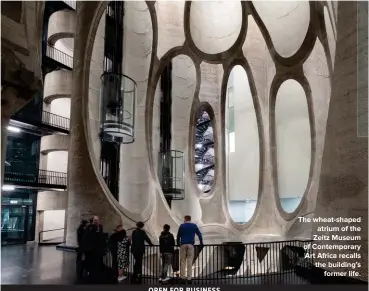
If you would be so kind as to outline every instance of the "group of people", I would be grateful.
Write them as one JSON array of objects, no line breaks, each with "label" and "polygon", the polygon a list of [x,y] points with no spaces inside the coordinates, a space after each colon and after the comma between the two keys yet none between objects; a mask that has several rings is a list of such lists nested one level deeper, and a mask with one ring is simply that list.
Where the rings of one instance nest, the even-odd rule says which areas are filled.
[{"label": "group of people", "polygon": [[[159,248],[162,260],[162,267],[160,281],[165,282],[169,280],[168,271],[171,264],[176,245],[179,245],[180,267],[180,276],[183,282],[191,283],[192,275],[192,265],[195,253],[195,236],[197,235],[202,246],[203,242],[201,233],[197,225],[191,222],[191,216],[184,216],[184,223],[180,225],[177,235],[177,242],[170,230],[170,226],[165,224],[159,238]],[[116,278],[118,282],[124,281],[127,277],[127,273],[129,265],[129,251],[130,249],[134,259],[134,267],[132,279],[132,283],[142,283],[142,263],[145,252],[145,243],[153,247],[153,244],[144,229],[144,222],[137,222],[136,228],[129,237],[122,225],[118,225],[108,240],[110,249],[113,259],[113,271],[117,270]],[[79,266],[84,262],[87,273],[90,278],[95,279],[101,275],[101,271],[103,267],[103,258],[105,254],[107,245],[106,244],[107,239],[103,232],[98,216],[94,216],[89,223],[83,220],[77,231],[78,248],[77,253],[77,265]],[[86,260],[82,260],[84,254]]]}]

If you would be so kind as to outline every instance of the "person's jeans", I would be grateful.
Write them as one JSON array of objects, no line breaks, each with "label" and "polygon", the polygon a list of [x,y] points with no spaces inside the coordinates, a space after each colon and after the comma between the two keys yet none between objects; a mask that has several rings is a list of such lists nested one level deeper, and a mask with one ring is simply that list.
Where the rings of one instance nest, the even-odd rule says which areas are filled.
[{"label": "person's jeans", "polygon": [[133,277],[135,280],[139,279],[139,278],[142,274],[142,267],[143,253],[135,253],[137,254],[133,254],[135,261],[134,266],[134,270]]},{"label": "person's jeans", "polygon": [[162,253],[162,267],[161,278],[164,279],[167,277],[169,266],[171,266],[172,262],[172,253]]},{"label": "person's jeans", "polygon": [[[191,280],[192,278],[192,266],[194,255],[194,246],[190,244],[185,244],[180,246],[180,277],[183,279]],[[187,277],[186,274],[186,268],[187,270]]]}]

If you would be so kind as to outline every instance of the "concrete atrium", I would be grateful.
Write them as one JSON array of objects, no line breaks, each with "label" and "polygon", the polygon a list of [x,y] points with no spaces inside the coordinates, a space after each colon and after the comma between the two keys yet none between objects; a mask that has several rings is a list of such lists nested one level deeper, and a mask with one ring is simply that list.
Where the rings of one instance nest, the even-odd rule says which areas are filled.
[{"label": "concrete atrium", "polygon": [[[361,217],[361,280],[367,281],[368,178],[367,29],[367,3],[331,1],[212,1],[123,1],[121,12],[109,1],[14,1],[1,3],[2,94],[1,98],[2,186],[2,251],[12,257],[9,245],[35,250],[41,244],[52,255],[56,245],[72,248],[77,245],[76,230],[82,220],[98,215],[106,232],[110,232],[121,222],[126,230],[135,228],[136,222],[143,221],[150,238],[156,245],[164,224],[169,224],[175,234],[185,215],[190,215],[201,231],[206,245],[218,245],[230,242],[251,243],[311,240],[322,224],[312,222],[313,217]],[[262,264],[257,254],[249,254],[246,246],[245,258],[240,264],[247,274],[255,274]],[[119,104],[107,99],[118,81],[122,100]],[[276,247],[265,256],[271,260],[281,252]],[[279,259],[267,267],[269,273],[279,268]],[[207,274],[216,270],[209,270],[205,261],[199,267]],[[317,245],[335,244],[335,242],[318,240]],[[351,268],[327,268],[347,272]],[[65,257],[61,249],[55,256]],[[330,227],[343,225],[331,222]]]}]

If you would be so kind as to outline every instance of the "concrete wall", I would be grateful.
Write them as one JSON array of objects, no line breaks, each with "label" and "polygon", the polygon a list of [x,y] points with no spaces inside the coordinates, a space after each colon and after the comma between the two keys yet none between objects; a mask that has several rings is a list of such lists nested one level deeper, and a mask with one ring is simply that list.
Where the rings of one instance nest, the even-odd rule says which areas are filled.
[{"label": "concrete wall", "polygon": [[52,46],[59,40],[65,38],[70,38],[74,37],[76,26],[75,28],[76,23],[75,19],[76,15],[75,11],[71,10],[64,10],[55,12],[50,16],[48,26],[48,41]]},{"label": "concrete wall", "polygon": [[59,210],[65,210],[67,205],[67,199],[68,195],[66,191],[40,191],[38,192],[37,201],[37,211]]},{"label": "concrete wall", "polygon": [[68,161],[68,152],[66,151],[56,151],[48,153],[47,158],[47,163],[46,170],[50,171],[54,171],[58,172],[67,173]]},{"label": "concrete wall", "polygon": [[64,237],[64,231],[63,229],[65,225],[65,210],[48,210],[43,212],[43,230],[45,231],[49,230],[48,232],[44,232],[42,236],[43,241],[48,240],[59,239]]},{"label": "concrete wall", "polygon": [[[9,123],[10,117],[24,106],[37,94],[42,90],[42,77],[41,66],[42,54],[41,49],[44,2],[32,2],[20,1],[17,3],[3,3],[1,14],[1,68],[2,72],[1,107],[1,136],[2,144],[1,161],[5,161],[6,151],[7,127]],[[1,174],[1,184],[3,181],[3,172],[4,163],[2,163]]]},{"label": "concrete wall", "polygon": [[54,45],[55,48],[59,50],[72,57],[73,57],[74,49],[74,38],[62,38],[64,39],[57,40]]},{"label": "concrete wall", "polygon": [[[358,109],[358,92],[363,91],[367,92],[368,88],[367,80],[361,82],[360,76],[365,76],[367,68],[358,64],[357,59],[368,46],[367,34],[365,38],[358,38],[358,33],[367,30],[362,26],[367,24],[358,21],[356,3],[338,2],[336,36],[337,44],[335,54],[335,67],[332,80],[332,91],[326,132],[327,132],[322,163],[321,181],[319,187],[315,217],[331,218],[332,217],[357,218],[361,217],[362,223],[351,224],[357,227],[361,227],[361,231],[341,231],[334,233],[340,235],[361,236],[361,241],[352,241],[348,240],[340,241],[315,241],[321,245],[337,245],[357,244],[362,245],[361,250],[357,252],[362,257],[354,260],[333,259],[329,261],[334,263],[343,261],[360,263],[361,267],[356,268],[355,271],[359,271],[360,277],[354,278],[368,281],[368,232],[368,190],[367,186],[368,170],[367,164],[368,158],[368,142],[367,137],[358,137],[357,131]],[[326,269],[339,272],[347,272],[353,269],[349,267],[329,267],[327,259],[317,259],[317,261],[327,264]],[[323,224],[314,223],[314,234],[329,235],[333,233],[318,231],[318,227]],[[339,251],[331,250],[332,254],[343,254],[354,253],[351,251]],[[329,223],[330,227],[341,227],[347,225],[342,223]],[[362,7],[360,12],[366,12]],[[367,18],[367,14],[362,16]],[[358,30],[356,24],[359,23]]]},{"label": "concrete wall", "polygon": [[191,4],[190,17],[190,32],[193,40],[198,49],[199,49],[203,52],[210,54],[214,54],[223,52],[227,50],[233,45],[240,33],[242,22],[242,11],[240,1],[224,2],[213,1],[215,2],[196,2]]},{"label": "concrete wall", "polygon": [[[128,224],[138,220],[146,220],[147,230],[157,236],[163,223],[170,223],[175,230],[182,215],[190,212],[203,231],[207,241],[227,240],[231,237],[246,241],[286,237],[293,234],[290,230],[295,225],[297,216],[314,212],[320,174],[320,162],[323,150],[330,92],[329,82],[331,66],[326,57],[329,46],[321,37],[323,26],[306,24],[317,20],[317,15],[310,15],[310,3],[295,3],[279,2],[277,11],[272,13],[265,3],[254,10],[251,2],[212,4],[205,9],[200,2],[184,4],[183,10],[179,5],[158,3],[128,3],[126,8],[131,11],[125,19],[127,28],[125,47],[127,62],[124,72],[143,85],[138,94],[136,111],[136,141],[131,145],[122,145],[121,170],[121,189],[119,205],[113,200],[99,173],[96,150],[96,134],[98,130],[97,106],[98,94],[85,96],[85,87],[97,86],[93,60],[89,72],[83,67],[98,49],[99,34],[94,43],[86,37],[97,33],[104,7],[101,3],[83,3],[81,7],[80,30],[89,31],[75,42],[80,72],[74,81],[75,104],[84,104],[82,111],[72,106],[79,129],[87,130],[87,135],[76,131],[71,143],[76,155],[90,157],[94,169],[87,172],[87,165],[70,157],[70,161],[76,164],[69,167],[77,176],[83,172],[94,178],[95,187],[82,194],[84,176],[80,176],[78,183],[70,178],[70,206],[74,212],[67,218],[73,229],[78,220],[76,215],[86,211],[77,207],[71,201],[84,201],[87,192],[98,200],[89,202],[88,208],[108,216],[112,208],[120,214],[123,221]],[[258,126],[260,160],[259,182],[254,216],[244,225],[238,225],[230,218],[228,201],[230,194],[226,186],[225,127],[225,94],[229,73],[236,64],[242,65],[247,74],[253,104],[260,116]],[[284,193],[279,189],[278,164],[278,135],[275,125],[279,117],[279,89],[287,79],[295,79],[305,91],[304,116],[306,123],[306,103],[308,107],[311,144],[313,156],[307,179],[299,184],[301,202],[292,213],[287,213],[280,199]],[[175,147],[184,147],[188,152],[186,163],[186,200],[174,204],[171,210],[166,205],[157,175],[156,160],[158,145],[158,83],[162,70],[171,59],[174,63],[183,55],[187,55],[193,63],[195,75],[186,75],[193,69],[187,69],[183,58],[173,76],[188,86],[178,83],[173,88],[175,118],[172,125],[179,128],[174,137]],[[214,187],[207,197],[201,196],[194,179],[193,151],[192,136],[194,125],[191,117],[197,112],[201,102],[208,102],[214,111],[215,156],[216,162]],[[192,98],[191,93],[193,97],[189,117],[184,110],[178,112],[176,103],[189,110],[189,102],[176,97]],[[87,122],[87,129],[82,126],[84,117],[83,110],[89,111],[89,118],[94,117],[96,122]],[[311,235],[311,227],[298,226],[299,231],[308,237]],[[220,19],[221,11],[225,17],[221,28],[215,29]],[[195,78],[197,83],[193,92],[192,82]],[[195,27],[199,28],[200,34],[192,32]],[[185,44],[182,43],[182,28],[184,32]],[[290,25],[295,37],[291,39]],[[281,21],[278,25],[272,25],[273,21]],[[316,9],[324,10],[320,3]],[[187,134],[184,125],[188,122]],[[204,20],[200,24],[195,18]],[[89,9],[100,12],[93,14]],[[114,216],[108,223],[118,218]],[[184,27],[179,20],[183,18]],[[241,134],[245,128],[240,127]]]},{"label": "concrete wall", "polygon": [[53,100],[50,104],[50,113],[64,117],[69,119],[70,117],[70,98],[60,98]]},{"label": "concrete wall", "polygon": [[103,14],[99,22],[93,46],[90,69],[89,78],[89,87],[88,112],[87,110],[90,135],[92,140],[93,152],[94,152],[93,161],[98,168],[100,164],[100,158],[101,144],[99,136],[99,131],[100,113],[99,109],[100,103],[100,87],[101,89],[100,77],[103,72],[104,50],[105,22],[105,15]]},{"label": "concrete wall", "polygon": [[135,133],[135,143],[121,146],[120,171],[119,203],[124,207],[138,213],[145,210],[148,205],[148,197],[150,189],[150,184],[148,162],[145,139],[145,112],[146,106],[145,101],[150,64],[153,39],[153,31],[150,16],[150,12],[145,2],[126,2],[124,24],[125,29],[124,38],[124,44],[125,48],[124,53],[124,74],[134,79],[137,83]]},{"label": "concrete wall", "polygon": [[310,17],[310,13],[309,2],[305,1],[304,2],[294,1],[280,1],[276,2],[264,1],[256,1],[253,5],[263,21],[268,31],[274,46],[274,47],[279,54],[284,57],[289,57],[296,53],[300,48],[307,33]]}]

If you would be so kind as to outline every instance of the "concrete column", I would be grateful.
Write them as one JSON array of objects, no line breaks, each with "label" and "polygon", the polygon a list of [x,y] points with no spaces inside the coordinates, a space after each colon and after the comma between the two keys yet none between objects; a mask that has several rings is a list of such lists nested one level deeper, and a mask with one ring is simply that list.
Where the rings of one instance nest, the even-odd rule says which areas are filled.
[{"label": "concrete column", "polygon": [[[357,123],[358,113],[357,103],[358,91],[368,91],[367,75],[365,81],[360,81],[359,74],[364,74],[367,68],[358,65],[357,56],[360,50],[367,49],[368,44],[367,39],[362,43],[357,43],[358,37],[357,32],[368,28],[357,27],[357,2],[338,2],[337,31],[335,66],[332,81],[332,91],[326,133],[325,145],[323,157],[320,183],[315,213],[315,218],[321,217],[326,218],[357,218],[361,217],[361,223],[350,223],[351,226],[361,227],[361,231],[342,231],[341,227],[349,225],[341,222],[333,223],[313,223],[313,234],[326,235],[361,236],[361,241],[351,241],[347,240],[337,241],[315,241],[314,243],[324,245],[361,245],[360,251],[320,251],[320,253],[328,253],[337,254],[337,259],[318,259],[314,260],[327,264],[325,268],[330,271],[347,272],[345,276],[350,276],[348,271],[353,270],[359,272],[361,276],[354,278],[368,281],[368,189],[367,185],[368,179],[368,137],[358,137]],[[329,262],[334,263],[338,262],[361,263],[361,267],[352,268],[348,267],[333,267],[328,265]],[[319,231],[318,226],[340,227],[340,232],[327,232]],[[362,256],[358,259],[341,259],[338,255],[346,254],[355,252]]]},{"label": "concrete column", "polygon": [[87,121],[84,123],[83,104],[83,99],[88,100],[88,88],[83,80],[83,74],[85,70],[89,70],[90,66],[84,66],[86,58],[86,48],[93,39],[89,39],[89,30],[93,24],[95,12],[100,2],[78,2],[77,7],[77,22],[75,42],[74,62],[73,87],[71,101],[70,140],[68,167],[68,206],[66,216],[66,245],[76,245],[76,230],[82,219],[88,219],[93,215],[99,215],[105,231],[111,231],[113,227],[120,223],[121,218],[117,211],[109,202],[100,183],[99,182],[93,167],[93,163],[88,148],[87,131]]},{"label": "concrete column", "polygon": [[[35,223],[36,221],[35,230],[35,242],[37,243],[41,242],[39,240],[39,232],[43,230],[44,220],[44,213],[43,209],[42,211],[37,210],[36,214],[36,218]],[[41,235],[41,239],[42,241],[42,237]]]}]

